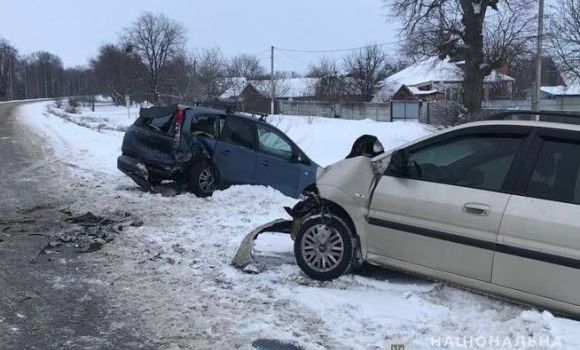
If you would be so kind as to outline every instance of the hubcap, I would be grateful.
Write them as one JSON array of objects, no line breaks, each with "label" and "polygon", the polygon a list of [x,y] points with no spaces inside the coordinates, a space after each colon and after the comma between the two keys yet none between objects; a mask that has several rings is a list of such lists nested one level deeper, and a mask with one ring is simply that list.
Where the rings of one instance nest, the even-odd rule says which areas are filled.
[{"label": "hubcap", "polygon": [[301,251],[306,264],[315,271],[320,272],[327,272],[332,270],[340,264],[344,254],[344,243],[341,236],[336,229],[323,224],[319,224],[312,227],[307,230],[304,235],[301,242]]},{"label": "hubcap", "polygon": [[210,168],[206,168],[201,171],[199,178],[199,185],[202,190],[207,193],[212,192],[215,188],[215,181],[214,177],[213,172]]}]

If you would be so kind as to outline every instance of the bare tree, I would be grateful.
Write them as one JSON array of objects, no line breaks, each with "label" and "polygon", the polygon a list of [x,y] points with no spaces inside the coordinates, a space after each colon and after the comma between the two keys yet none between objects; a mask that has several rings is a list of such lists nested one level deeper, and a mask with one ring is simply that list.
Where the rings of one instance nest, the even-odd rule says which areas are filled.
[{"label": "bare tree", "polygon": [[268,98],[272,97],[271,96],[271,88],[273,83],[274,89],[274,98],[286,97],[291,90],[292,87],[289,80],[293,73],[281,71],[275,71],[273,82],[270,78],[270,76],[266,76],[260,77],[260,79],[253,82],[255,86],[255,88]]},{"label": "bare tree", "polygon": [[91,88],[90,75],[86,67],[77,67],[64,69],[62,61],[57,55],[44,51],[39,51],[26,56],[20,56],[17,49],[4,39],[0,38],[0,100],[8,99],[47,98],[52,98],[85,94]]},{"label": "bare tree", "polygon": [[0,99],[14,99],[14,71],[17,63],[18,53],[17,51],[7,40],[0,38]]},{"label": "bare tree", "polygon": [[134,100],[138,100],[144,86],[142,78],[143,66],[140,60],[136,57],[127,53],[124,49],[112,44],[107,44],[100,47],[98,56],[90,61],[90,66],[94,73],[99,90],[112,98],[116,105],[123,105],[125,102],[125,96],[130,95]]},{"label": "bare tree", "polygon": [[230,59],[228,66],[228,77],[242,77],[248,80],[256,79],[266,74],[266,72],[264,68],[261,64],[259,57],[255,55],[243,54],[239,54]]},{"label": "bare tree", "polygon": [[123,42],[129,51],[137,55],[142,61],[147,74],[149,88],[152,100],[157,104],[160,94],[159,87],[167,66],[172,59],[182,52],[186,40],[185,36],[186,30],[183,25],[167,17],[163,14],[154,14],[150,12],[145,12],[136,19],[133,24],[122,38]]},{"label": "bare tree", "polygon": [[174,58],[167,66],[167,71],[161,83],[161,89],[164,93],[161,96],[164,102],[178,103],[195,101],[198,97],[196,94],[197,80],[195,76],[195,60],[194,55],[183,53]]},{"label": "bare tree", "polygon": [[32,54],[39,70],[39,76],[42,81],[40,88],[40,97],[48,98],[57,96],[57,90],[55,85],[58,80],[58,75],[63,69],[62,60],[57,56],[49,52],[43,51],[39,51]]},{"label": "bare tree", "polygon": [[576,0],[560,0],[552,9],[553,14],[548,22],[547,30],[548,36],[548,43],[550,50],[553,55],[563,74],[576,83],[580,82],[580,1]]},{"label": "bare tree", "polygon": [[378,45],[371,45],[357,51],[348,56],[344,60],[344,65],[346,70],[351,77],[353,86],[357,92],[362,97],[364,101],[370,101],[375,93],[378,84],[394,72],[394,68],[390,62],[391,60],[384,51],[382,51]]},{"label": "bare tree", "polygon": [[225,78],[227,74],[227,62],[219,48],[206,48],[194,54],[194,74],[196,95],[199,100],[206,101],[217,100],[227,89]]},{"label": "bare tree", "polygon": [[403,33],[407,40],[403,50],[411,56],[436,55],[443,59],[447,57],[465,61],[464,72],[464,103],[471,121],[478,119],[484,94],[483,87],[484,78],[494,70],[505,65],[508,59],[525,47],[525,42],[529,40],[528,32],[532,18],[531,10],[535,1],[531,0],[488,0],[383,0],[393,10],[392,17],[404,19]]},{"label": "bare tree", "polygon": [[338,62],[334,59],[329,57],[322,57],[317,63],[309,65],[307,72],[307,77],[316,78],[309,88],[314,96],[320,101],[339,102],[347,100],[349,96],[354,94],[351,84],[349,84],[349,78],[342,74],[341,74]]}]

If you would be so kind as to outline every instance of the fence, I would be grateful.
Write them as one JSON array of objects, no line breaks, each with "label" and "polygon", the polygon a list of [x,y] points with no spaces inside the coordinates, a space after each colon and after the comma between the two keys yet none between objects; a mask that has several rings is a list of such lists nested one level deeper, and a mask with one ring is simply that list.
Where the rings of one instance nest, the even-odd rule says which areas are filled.
[{"label": "fence", "polygon": [[419,119],[421,123],[437,125],[452,125],[458,123],[458,118],[461,113],[461,107],[460,103],[452,101],[439,101],[435,102],[427,102],[421,110],[421,115]]},{"label": "fence", "polygon": [[[418,101],[393,101],[393,109],[390,103],[338,103],[291,101],[278,101],[278,110],[280,114],[314,116],[360,120],[364,119],[371,119],[379,121],[416,120],[415,114],[419,113],[418,122],[436,125],[454,125],[463,121],[458,118],[462,113],[462,107],[460,103],[452,101],[424,102],[417,108],[411,104]],[[482,117],[505,111],[518,110],[532,110],[531,100],[489,100],[482,103]],[[547,111],[557,111],[580,112],[580,96],[540,100],[540,109]]]},{"label": "fence", "polygon": [[390,103],[342,103],[320,102],[290,101],[278,101],[278,110],[280,114],[293,115],[318,116],[323,117],[351,119],[357,120],[368,119],[372,119],[378,121],[391,121]]}]

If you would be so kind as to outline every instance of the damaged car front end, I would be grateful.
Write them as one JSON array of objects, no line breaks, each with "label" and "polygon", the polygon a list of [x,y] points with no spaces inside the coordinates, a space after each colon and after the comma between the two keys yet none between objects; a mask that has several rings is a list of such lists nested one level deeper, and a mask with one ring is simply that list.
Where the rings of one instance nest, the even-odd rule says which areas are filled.
[{"label": "damaged car front end", "polygon": [[305,191],[300,200],[293,208],[285,208],[291,220],[278,219],[257,228],[245,237],[232,263],[233,265],[251,272],[262,269],[254,265],[252,254],[255,239],[263,232],[277,232],[288,233],[294,241],[294,251],[298,265],[309,277],[320,280],[329,280],[360,266],[364,255],[362,239],[357,233],[364,231],[357,226],[365,220],[373,190],[386,165],[382,146],[374,136],[364,135],[356,141],[350,154],[343,160],[318,170],[316,184]]}]

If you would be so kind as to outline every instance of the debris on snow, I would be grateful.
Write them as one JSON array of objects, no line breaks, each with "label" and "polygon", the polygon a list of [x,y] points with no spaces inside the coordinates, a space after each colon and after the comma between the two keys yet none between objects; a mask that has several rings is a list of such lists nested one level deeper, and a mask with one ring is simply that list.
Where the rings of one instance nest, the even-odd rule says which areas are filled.
[{"label": "debris on snow", "polygon": [[251,263],[244,267],[242,271],[247,273],[254,274],[258,274],[263,271],[265,270],[265,266],[261,264],[253,263]]}]

